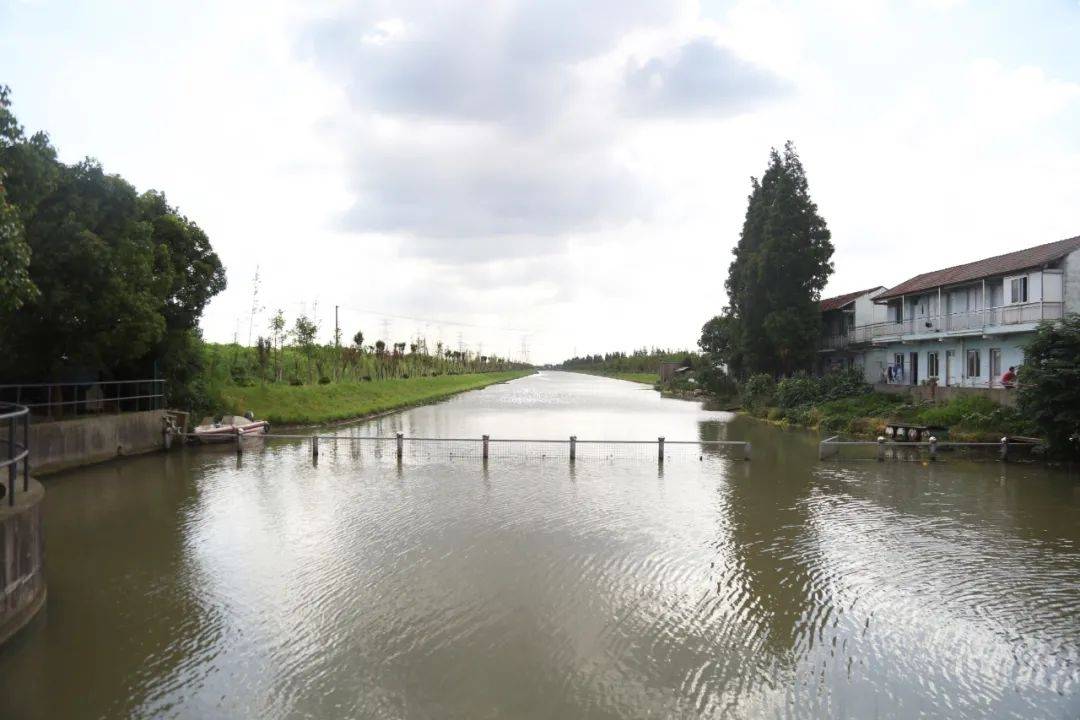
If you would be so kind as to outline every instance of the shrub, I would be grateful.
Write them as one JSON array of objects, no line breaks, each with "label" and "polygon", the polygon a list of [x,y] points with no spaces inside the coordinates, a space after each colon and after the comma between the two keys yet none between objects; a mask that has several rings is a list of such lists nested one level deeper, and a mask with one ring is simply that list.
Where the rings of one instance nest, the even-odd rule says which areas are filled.
[{"label": "shrub", "polygon": [[774,407],[769,410],[767,415],[767,419],[774,422],[778,422],[785,419],[785,411],[778,407]]},{"label": "shrub", "polygon": [[1080,456],[1080,349],[1080,314],[1071,313],[1057,323],[1042,323],[1025,350],[1025,363],[1019,371],[1019,399],[1021,411],[1034,425],[1046,440],[1052,452],[1059,455]]},{"label": "shrub", "polygon": [[856,368],[848,368],[831,372],[820,378],[819,389],[821,399],[831,400],[867,394],[871,391],[871,387],[865,382],[862,369]]},{"label": "shrub", "polygon": [[720,398],[733,397],[738,394],[738,388],[734,380],[720,368],[706,363],[696,371],[697,379],[703,389],[712,396]]},{"label": "shrub", "polygon": [[916,421],[926,425],[939,425],[949,427],[958,427],[973,431],[1014,432],[1026,432],[1026,420],[1016,409],[1002,406],[986,396],[967,395],[954,398],[947,402],[929,406],[919,409],[916,414]]},{"label": "shrub", "polygon": [[762,373],[751,376],[744,385],[741,398],[744,409],[755,410],[773,404],[776,388],[776,383],[771,375]]},{"label": "shrub", "polygon": [[819,380],[801,373],[792,377],[783,379],[776,385],[775,400],[778,406],[784,408],[793,408],[817,402],[821,396]]}]

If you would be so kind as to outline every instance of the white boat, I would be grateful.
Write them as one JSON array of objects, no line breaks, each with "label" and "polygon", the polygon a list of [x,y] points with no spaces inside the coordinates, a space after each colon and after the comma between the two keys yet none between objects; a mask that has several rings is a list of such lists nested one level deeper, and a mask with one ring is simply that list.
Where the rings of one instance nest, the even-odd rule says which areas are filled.
[{"label": "white boat", "polygon": [[198,443],[217,443],[235,441],[238,435],[242,436],[269,433],[269,422],[264,420],[255,420],[249,412],[248,416],[242,416],[226,415],[216,422],[213,417],[206,417],[193,429],[192,436]]}]

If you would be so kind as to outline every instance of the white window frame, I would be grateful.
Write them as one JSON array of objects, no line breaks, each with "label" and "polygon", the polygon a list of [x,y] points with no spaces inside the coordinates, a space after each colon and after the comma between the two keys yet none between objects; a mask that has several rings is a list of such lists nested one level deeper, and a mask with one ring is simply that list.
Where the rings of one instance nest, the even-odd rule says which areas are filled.
[{"label": "white window frame", "polygon": [[934,377],[939,377],[939,359],[937,351],[927,351],[927,378]]},{"label": "white window frame", "polygon": [[[981,378],[981,351],[978,349],[968,349],[966,355],[965,364],[965,368],[968,378]],[[972,367],[972,360],[973,356],[975,360],[975,373],[971,373]]]},{"label": "white window frame", "polygon": [[[1027,303],[1030,296],[1030,286],[1029,279],[1027,275],[1007,277],[1005,280],[1005,285],[1008,290],[1008,304],[1013,305]],[[1016,287],[1019,283],[1021,298],[1017,299]]]}]

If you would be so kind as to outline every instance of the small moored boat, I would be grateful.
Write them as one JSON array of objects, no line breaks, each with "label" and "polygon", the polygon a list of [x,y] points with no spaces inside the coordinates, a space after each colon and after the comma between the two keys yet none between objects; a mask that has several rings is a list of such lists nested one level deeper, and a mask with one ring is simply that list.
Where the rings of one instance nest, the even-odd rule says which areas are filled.
[{"label": "small moored boat", "polygon": [[209,443],[235,441],[236,437],[257,434],[263,434],[269,432],[269,422],[264,420],[255,420],[253,415],[249,412],[244,416],[224,415],[219,422],[210,417],[205,417],[198,426],[193,429],[192,436],[198,443]]}]

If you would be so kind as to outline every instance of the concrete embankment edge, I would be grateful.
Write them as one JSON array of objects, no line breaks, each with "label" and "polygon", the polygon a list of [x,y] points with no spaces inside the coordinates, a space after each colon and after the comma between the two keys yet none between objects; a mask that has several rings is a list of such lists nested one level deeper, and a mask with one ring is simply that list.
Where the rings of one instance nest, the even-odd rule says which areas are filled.
[{"label": "concrete embankment edge", "polygon": [[6,497],[0,501],[0,646],[30,622],[45,604],[46,596],[43,514],[44,487],[31,477],[27,491],[22,490],[22,478],[17,478],[16,504],[10,506]]},{"label": "concrete embankment edge", "polygon": [[154,410],[111,415],[99,415],[52,422],[32,423],[30,428],[31,469],[37,476],[69,468],[92,464],[119,457],[158,450],[164,448],[163,431],[164,410]]}]

